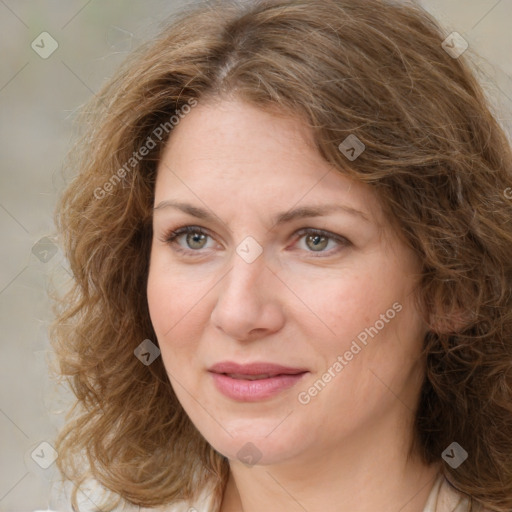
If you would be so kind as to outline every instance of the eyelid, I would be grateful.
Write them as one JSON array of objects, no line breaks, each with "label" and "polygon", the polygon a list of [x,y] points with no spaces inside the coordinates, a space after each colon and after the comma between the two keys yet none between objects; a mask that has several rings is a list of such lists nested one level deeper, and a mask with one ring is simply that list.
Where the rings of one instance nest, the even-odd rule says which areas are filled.
[{"label": "eyelid", "polygon": [[215,239],[211,233],[205,228],[199,226],[193,225],[184,225],[184,226],[169,230],[165,231],[161,241],[170,245],[175,246],[174,250],[181,253],[192,254],[193,256],[197,256],[204,252],[204,250],[196,250],[186,249],[176,244],[175,240],[181,236],[190,233],[200,233],[210,237],[210,238]]},{"label": "eyelid", "polygon": [[[201,249],[195,250],[184,248],[175,243],[176,239],[188,233],[198,233],[203,234],[215,240],[215,238],[208,229],[195,225],[186,225],[173,229],[167,230],[161,239],[162,242],[175,246],[174,250],[184,254],[195,256],[201,256],[205,251]],[[292,236],[297,241],[303,237],[312,234],[325,237],[336,242],[340,247],[326,251],[321,251],[317,253],[319,256],[315,256],[315,251],[305,251],[316,257],[327,257],[338,253],[343,248],[352,245],[351,241],[344,236],[322,229],[307,227],[295,231]],[[320,255],[325,254],[325,256]]]},{"label": "eyelid", "polygon": [[[332,232],[327,230],[315,228],[302,228],[294,232],[294,236],[298,240],[305,236],[312,234],[327,238],[327,239],[335,241],[338,245],[338,247],[334,249],[327,251],[321,251],[316,254],[323,254],[327,256],[331,256],[338,253],[341,248],[346,247],[353,244],[347,238],[341,235]],[[307,251],[314,255],[316,251]]]}]

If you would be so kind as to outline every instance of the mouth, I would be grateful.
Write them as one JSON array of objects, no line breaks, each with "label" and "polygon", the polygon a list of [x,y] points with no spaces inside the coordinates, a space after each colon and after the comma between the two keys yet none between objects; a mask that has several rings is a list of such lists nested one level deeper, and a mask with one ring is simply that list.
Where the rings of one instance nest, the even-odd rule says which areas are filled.
[{"label": "mouth", "polygon": [[297,384],[309,370],[302,368],[295,368],[269,363],[263,363],[239,364],[231,362],[224,362],[215,365],[209,369],[215,383],[217,390],[227,397],[237,401],[251,402],[263,400],[273,397]]},{"label": "mouth", "polygon": [[274,377],[280,375],[294,375],[308,371],[308,369],[301,367],[293,367],[267,362],[259,362],[242,364],[229,361],[227,361],[214,364],[208,371],[215,373],[228,375],[234,378],[248,379],[255,378],[265,378]]},{"label": "mouth", "polygon": [[231,374],[224,373],[221,375],[226,375],[231,378],[234,379],[250,380],[250,381],[266,379],[273,377],[276,377],[284,374],[271,374],[251,375],[235,374],[231,373]]}]

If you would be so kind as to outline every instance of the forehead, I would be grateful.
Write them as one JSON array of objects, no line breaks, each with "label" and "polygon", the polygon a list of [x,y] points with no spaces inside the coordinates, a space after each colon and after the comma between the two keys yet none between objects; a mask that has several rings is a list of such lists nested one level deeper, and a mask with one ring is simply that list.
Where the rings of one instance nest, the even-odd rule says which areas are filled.
[{"label": "forehead", "polygon": [[237,99],[199,103],[173,130],[158,166],[158,174],[155,195],[155,204],[167,199],[171,195],[173,199],[187,197],[197,203],[202,198],[208,205],[235,201],[247,208],[269,208],[282,210],[285,205],[291,207],[300,203],[315,204],[339,202],[359,210],[365,210],[370,217],[379,218],[381,213],[377,196],[371,187],[348,177],[324,160],[316,148],[311,131],[301,117],[292,117],[283,113],[270,113]]}]

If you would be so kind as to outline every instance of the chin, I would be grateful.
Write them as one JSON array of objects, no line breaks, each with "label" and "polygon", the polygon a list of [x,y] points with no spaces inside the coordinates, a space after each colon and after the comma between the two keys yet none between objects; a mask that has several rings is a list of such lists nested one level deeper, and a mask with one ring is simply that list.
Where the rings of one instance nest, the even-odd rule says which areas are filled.
[{"label": "chin", "polygon": [[268,465],[283,462],[295,456],[304,448],[301,441],[302,437],[299,433],[290,429],[291,425],[286,425],[287,420],[283,421],[283,417],[276,418],[272,417],[267,419],[238,419],[230,423],[222,423],[225,430],[216,424],[214,432],[197,426],[202,435],[213,448],[230,460],[243,462],[249,465]]},{"label": "chin", "polygon": [[[235,437],[232,439],[220,441],[214,444],[209,441],[212,446],[220,453],[232,461],[243,463],[248,466],[252,466],[256,465],[261,466],[271,465],[285,462],[296,455],[295,450],[292,450],[291,444],[279,439],[272,442],[264,437],[258,439],[250,437]],[[297,447],[296,443],[293,444]]]}]

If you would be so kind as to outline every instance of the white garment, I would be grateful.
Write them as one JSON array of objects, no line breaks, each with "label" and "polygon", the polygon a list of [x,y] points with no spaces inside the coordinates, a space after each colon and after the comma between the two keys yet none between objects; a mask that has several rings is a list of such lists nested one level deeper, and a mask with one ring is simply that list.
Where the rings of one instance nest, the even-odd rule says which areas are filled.
[{"label": "white garment", "polygon": [[465,512],[469,511],[470,502],[468,498],[454,490],[441,473],[435,483],[430,493],[425,506],[423,512]]},{"label": "white garment", "polygon": [[[437,479],[429,495],[425,506],[422,512],[465,512],[469,511],[469,499],[454,490],[441,473]],[[114,512],[215,512],[212,508],[212,496],[210,492],[205,490],[200,495],[196,501],[192,503],[181,501],[164,507],[152,508],[145,508],[134,506],[130,506],[118,509]],[[93,504],[102,495],[91,488],[91,492],[87,492],[89,499],[79,499],[80,512],[92,512],[96,510]],[[55,494],[52,502],[52,509],[59,512],[72,512],[71,506],[69,502],[69,485],[68,490],[64,494],[68,496],[65,499],[61,493],[59,498]]]},{"label": "white garment", "polygon": [[[469,511],[469,499],[454,490],[441,473],[437,479],[430,493],[424,508],[422,512],[465,512]],[[158,509],[141,508],[139,512],[215,512],[211,507],[212,496],[208,493],[203,492],[197,501],[192,504],[183,502],[177,503],[170,507]]]}]

